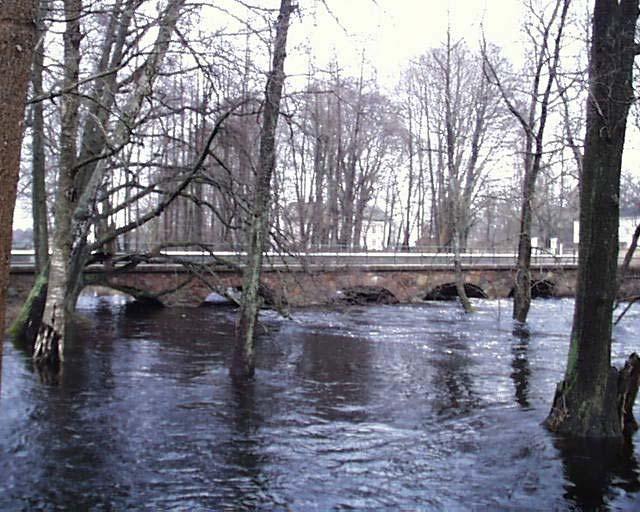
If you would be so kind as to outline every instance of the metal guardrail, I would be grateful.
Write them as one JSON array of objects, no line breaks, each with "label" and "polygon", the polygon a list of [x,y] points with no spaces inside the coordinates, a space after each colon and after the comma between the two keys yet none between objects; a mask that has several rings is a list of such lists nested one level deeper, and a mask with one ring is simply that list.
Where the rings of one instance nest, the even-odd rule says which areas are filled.
[{"label": "metal guardrail", "polygon": [[[449,252],[435,251],[424,252],[404,251],[339,251],[335,250],[285,254],[272,252],[266,254],[265,265],[284,266],[320,266],[324,267],[393,265],[401,267],[448,266],[454,264],[454,254]],[[203,264],[220,262],[224,260],[242,264],[246,255],[242,252],[232,251],[191,251],[170,249],[161,251],[158,256],[150,259],[149,263],[157,265],[168,264],[177,261],[186,261]],[[515,267],[517,256],[516,252],[497,252],[477,250],[461,253],[460,258],[463,266],[484,266]],[[545,252],[533,252],[532,259],[532,266],[560,267],[577,265],[577,253],[555,255]],[[29,267],[35,264],[35,254],[33,250],[13,250],[11,254],[11,267]]]}]

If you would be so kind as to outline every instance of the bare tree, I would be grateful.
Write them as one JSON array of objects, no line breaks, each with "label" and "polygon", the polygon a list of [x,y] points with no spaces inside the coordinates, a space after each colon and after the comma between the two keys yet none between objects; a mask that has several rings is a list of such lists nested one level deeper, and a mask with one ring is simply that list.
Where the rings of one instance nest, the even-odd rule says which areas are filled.
[{"label": "bare tree", "polygon": [[284,66],[286,55],[286,46],[290,17],[295,7],[290,0],[281,0],[273,49],[273,60],[267,81],[260,142],[260,153],[256,179],[251,224],[248,235],[247,262],[243,281],[242,302],[238,321],[234,354],[230,373],[234,378],[244,379],[253,376],[255,365],[255,332],[261,299],[259,293],[263,254],[268,245],[269,217],[271,198],[271,182],[276,162],[276,131],[283,87],[285,79]]},{"label": "bare tree", "polygon": [[496,94],[497,90],[487,79],[478,60],[462,41],[453,42],[449,31],[443,48],[432,50],[417,63],[415,70],[421,80],[422,88],[416,87],[425,121],[422,135],[422,147],[427,153],[427,166],[430,178],[427,184],[424,178],[420,182],[431,189],[432,229],[439,245],[453,252],[458,295],[465,310],[470,311],[472,306],[466,296],[460,254],[466,248],[469,233],[475,221],[478,200],[486,184],[488,170],[486,166],[502,142],[501,132],[505,125],[504,110]]},{"label": "bare tree", "polygon": [[[184,4],[184,0],[172,0],[161,15],[159,31],[153,47],[141,66],[134,72],[135,85],[112,129],[109,145],[103,135],[111,109],[104,109],[104,101],[113,106],[115,77],[94,82],[95,101],[101,103],[98,115],[88,115],[81,147],[77,147],[79,124],[79,96],[80,46],[82,38],[81,22],[83,9],[82,0],[64,0],[66,27],[64,37],[64,82],[62,92],[59,166],[55,218],[55,227],[45,310],[34,350],[34,360],[41,362],[55,362],[64,357],[65,330],[72,314],[82,286],[83,269],[88,261],[92,248],[87,242],[94,215],[95,199],[108,170],[108,157],[120,151],[129,141],[144,101],[150,95]],[[119,27],[112,27],[116,37],[107,32],[102,60],[98,65],[97,77],[112,76],[114,71],[101,72],[105,62],[115,64],[117,69],[123,57],[124,40],[116,34],[127,34],[127,28],[137,1],[129,0]],[[97,243],[102,244],[119,233],[113,232],[107,237],[100,238]]]},{"label": "bare tree", "polygon": [[[534,68],[528,104],[525,109],[519,107],[506,89],[493,63],[484,50],[485,71],[490,80],[498,86],[506,105],[521,126],[525,142],[524,153],[524,172],[522,188],[519,241],[514,294],[513,318],[521,323],[526,322],[531,302],[531,233],[533,204],[536,188],[536,181],[542,165],[545,128],[547,123],[551,94],[558,68],[562,37],[571,0],[556,0],[550,15],[546,21],[543,16],[535,16],[541,26],[535,28],[527,25],[527,32],[532,42],[534,50]],[[530,3],[528,8],[532,14],[536,12],[535,6]]]}]

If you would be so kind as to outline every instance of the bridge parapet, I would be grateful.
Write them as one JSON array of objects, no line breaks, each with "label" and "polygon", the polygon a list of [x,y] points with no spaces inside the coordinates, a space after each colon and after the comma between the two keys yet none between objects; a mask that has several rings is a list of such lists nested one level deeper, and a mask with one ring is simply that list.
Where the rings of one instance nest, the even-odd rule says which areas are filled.
[{"label": "bridge parapet", "polygon": [[[452,266],[454,262],[454,254],[446,251],[419,252],[413,251],[318,251],[299,253],[266,253],[264,267],[308,266],[339,267],[364,267],[377,265],[414,266]],[[148,264],[166,265],[188,262],[199,264],[243,265],[246,258],[246,253],[234,251],[218,251],[217,252],[166,250],[145,258]],[[469,267],[480,266],[515,267],[517,256],[516,252],[500,252],[485,250],[477,250],[461,253],[460,258],[462,264]],[[552,254],[545,252],[533,252],[532,257],[532,265],[550,267],[570,267],[577,264],[577,254]],[[11,256],[12,267],[28,267],[35,263],[35,253],[31,250],[13,250]],[[112,260],[117,262],[127,256],[123,253],[114,255]],[[640,265],[640,257],[636,261]]]}]

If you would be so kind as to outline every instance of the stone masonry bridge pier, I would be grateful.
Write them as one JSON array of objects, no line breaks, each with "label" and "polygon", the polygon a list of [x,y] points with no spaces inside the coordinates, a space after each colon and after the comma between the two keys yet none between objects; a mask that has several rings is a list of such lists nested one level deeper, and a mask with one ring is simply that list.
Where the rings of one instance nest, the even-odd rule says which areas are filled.
[{"label": "stone masonry bridge pier", "polygon": [[[406,303],[433,298],[449,298],[455,293],[453,285],[455,278],[450,253],[399,253],[312,253],[301,257],[269,258],[263,273],[264,296],[267,300],[297,306],[325,304],[366,291],[376,290],[395,301]],[[92,265],[84,272],[87,285],[101,285],[126,293],[140,300],[154,300],[168,306],[180,305],[197,306],[203,303],[211,293],[227,294],[240,292],[242,282],[241,268],[242,254],[230,253],[214,257],[201,253],[173,251],[165,253],[162,258],[129,268],[111,269],[103,265]],[[515,271],[515,254],[486,254],[480,253],[463,255],[463,267],[467,289],[470,296],[492,298],[507,298],[512,293]],[[560,297],[574,296],[577,266],[574,255],[560,257],[543,255],[533,259],[532,270],[533,295]],[[15,254],[12,266],[10,295],[25,297],[33,280],[33,266]],[[620,296],[627,297],[640,295],[640,265],[632,265],[623,284]]]}]

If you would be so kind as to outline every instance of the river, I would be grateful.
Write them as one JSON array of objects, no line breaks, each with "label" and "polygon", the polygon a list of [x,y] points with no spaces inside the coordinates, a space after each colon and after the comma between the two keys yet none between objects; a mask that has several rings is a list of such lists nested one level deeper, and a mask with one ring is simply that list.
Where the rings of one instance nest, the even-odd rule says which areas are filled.
[{"label": "river", "polygon": [[[141,310],[119,298],[82,296],[79,309],[84,318],[72,340],[59,384],[41,384],[26,355],[5,342],[0,409],[0,510],[260,510],[305,511],[352,510],[640,510],[639,442],[622,448],[601,444],[577,446],[556,439],[541,427],[565,364],[573,306],[571,299],[535,301],[530,316],[531,334],[527,340],[512,335],[509,301],[477,300],[477,313],[465,316],[454,302],[293,311],[293,320],[284,320],[269,312],[263,313],[255,380],[245,388],[233,387],[227,375],[235,311],[223,308]],[[620,364],[631,351],[639,350],[640,314],[633,309],[615,331],[614,362]]]}]

